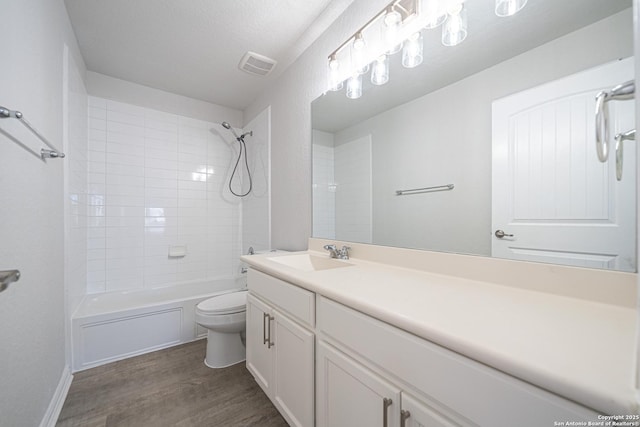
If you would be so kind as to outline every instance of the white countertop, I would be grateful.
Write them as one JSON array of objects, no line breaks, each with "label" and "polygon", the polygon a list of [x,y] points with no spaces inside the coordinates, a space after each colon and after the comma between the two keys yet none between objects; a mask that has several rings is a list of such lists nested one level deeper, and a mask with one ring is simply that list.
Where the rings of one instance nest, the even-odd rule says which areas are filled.
[{"label": "white countertop", "polygon": [[[637,314],[635,309],[574,298],[387,265],[351,258],[349,267],[307,272],[275,262],[268,258],[295,253],[245,256],[241,258],[252,267],[348,306],[475,360],[603,413],[614,415],[638,413],[640,408],[635,382],[636,324]],[[308,251],[296,253],[308,253],[324,257],[328,254]]]}]

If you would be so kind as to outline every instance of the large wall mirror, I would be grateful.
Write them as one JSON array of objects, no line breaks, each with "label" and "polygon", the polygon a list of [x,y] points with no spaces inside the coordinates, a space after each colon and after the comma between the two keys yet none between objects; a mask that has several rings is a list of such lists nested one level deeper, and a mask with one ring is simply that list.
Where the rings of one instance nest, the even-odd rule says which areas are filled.
[{"label": "large wall mirror", "polygon": [[[622,177],[617,180],[615,152],[605,164],[597,159],[595,145],[595,97],[598,92],[634,78],[632,0],[530,0],[524,9],[509,19],[495,17],[492,0],[468,0],[468,38],[456,47],[441,46],[439,30],[423,30],[424,62],[416,68],[402,68],[400,55],[391,56],[389,83],[374,87],[365,74],[362,97],[348,100],[343,91],[329,92],[312,102],[313,156],[313,236],[347,241],[636,272],[636,169],[635,141],[624,141]],[[611,135],[635,129],[634,100],[610,103]],[[435,188],[398,194],[403,190]]]}]

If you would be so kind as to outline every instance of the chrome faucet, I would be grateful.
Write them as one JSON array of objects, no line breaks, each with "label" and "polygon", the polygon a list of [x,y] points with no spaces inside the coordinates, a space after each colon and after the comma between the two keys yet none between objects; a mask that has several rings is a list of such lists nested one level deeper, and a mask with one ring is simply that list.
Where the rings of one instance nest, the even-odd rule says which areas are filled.
[{"label": "chrome faucet", "polygon": [[351,248],[347,246],[344,246],[340,249],[336,249],[338,248],[334,245],[325,245],[324,248],[325,250],[329,251],[330,257],[344,260],[348,260],[349,258],[349,254],[348,252]]}]

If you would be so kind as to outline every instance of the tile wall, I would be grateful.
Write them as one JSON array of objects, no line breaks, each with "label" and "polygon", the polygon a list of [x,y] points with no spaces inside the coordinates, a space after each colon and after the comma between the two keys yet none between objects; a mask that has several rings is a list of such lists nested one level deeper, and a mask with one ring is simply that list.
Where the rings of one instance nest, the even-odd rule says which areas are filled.
[{"label": "tile wall", "polygon": [[313,132],[312,157],[313,181],[313,236],[331,239],[336,238],[335,227],[335,195],[336,187],[334,177],[334,157],[333,134],[315,130]]},{"label": "tile wall", "polygon": [[[252,131],[252,135],[245,138],[247,148],[249,165],[251,172],[253,185],[251,193],[242,199],[242,245],[244,254],[251,246],[255,251],[272,250],[270,228],[270,117],[270,111],[268,107],[246,125],[242,132]],[[243,192],[248,189],[248,177],[243,166]]]},{"label": "tile wall", "polygon": [[337,187],[335,197],[335,218],[336,239],[364,243],[372,243],[372,143],[371,134],[342,144],[338,144],[334,149],[334,176]]},{"label": "tile wall", "polygon": [[[88,204],[87,261],[87,293],[160,287],[197,280],[235,276],[239,267],[240,243],[240,199],[231,196],[226,185],[228,168],[235,156],[234,146],[227,143],[221,125],[95,97],[89,97]],[[172,245],[186,245],[187,256],[174,258],[167,256]]]},{"label": "tile wall", "polygon": [[64,128],[65,136],[64,149],[66,156],[63,161],[65,181],[65,264],[66,299],[68,313],[73,313],[80,303],[86,292],[87,274],[86,256],[87,252],[87,204],[88,150],[87,143],[88,133],[87,124],[88,98],[80,70],[75,63],[71,55],[66,52],[67,61],[66,90],[64,105]]}]

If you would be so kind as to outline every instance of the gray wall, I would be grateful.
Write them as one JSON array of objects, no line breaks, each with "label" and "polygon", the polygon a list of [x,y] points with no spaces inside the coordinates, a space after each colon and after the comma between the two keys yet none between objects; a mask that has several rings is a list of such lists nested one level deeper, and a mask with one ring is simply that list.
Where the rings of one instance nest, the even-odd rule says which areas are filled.
[{"label": "gray wall", "polygon": [[[64,255],[63,216],[63,160],[50,160],[45,163],[0,133],[0,270],[18,268],[22,273],[21,280],[0,295],[0,424],[8,426],[38,426],[43,418],[65,369]],[[0,23],[4,36],[0,48],[0,74],[1,90],[0,105],[22,111],[27,119],[59,148],[63,146],[63,51],[65,42],[83,74],[85,68],[62,0],[31,0],[27,1],[2,1]],[[42,145],[15,120],[2,120],[0,128],[14,135],[32,150],[39,152]]]}]

